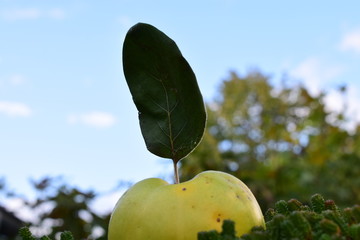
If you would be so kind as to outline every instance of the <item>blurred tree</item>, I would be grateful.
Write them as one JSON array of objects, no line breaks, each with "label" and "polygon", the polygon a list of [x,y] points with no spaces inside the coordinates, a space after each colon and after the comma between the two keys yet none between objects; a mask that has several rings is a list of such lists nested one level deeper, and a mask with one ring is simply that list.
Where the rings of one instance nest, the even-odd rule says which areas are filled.
[{"label": "blurred tree", "polygon": [[[97,195],[92,191],[83,191],[64,182],[58,178],[52,178],[46,177],[36,181],[32,181],[33,185],[37,192],[37,201],[27,203],[30,208],[35,212],[40,212],[38,224],[30,223],[31,228],[50,228],[48,237],[53,238],[61,232],[70,231],[73,235],[75,239],[107,239],[107,227],[110,217],[110,213],[102,215],[95,213],[90,207],[90,205]],[[40,209],[48,209],[42,212]]]},{"label": "blurred tree", "polygon": [[[99,195],[92,191],[84,191],[72,186],[61,177],[44,177],[40,179],[31,181],[32,185],[35,190],[35,200],[28,201],[24,196],[9,190],[4,178],[0,178],[0,196],[3,195],[11,201],[11,199],[21,199],[22,205],[21,209],[25,209],[29,214],[33,214],[31,222],[25,222],[21,225],[29,226],[31,230],[35,235],[40,236],[46,235],[53,239],[58,239],[61,232],[70,231],[73,235],[75,239],[94,239],[103,240],[107,239],[107,229],[110,218],[110,213],[97,213],[91,208],[91,204]],[[7,237],[0,234],[0,239],[14,239],[11,237]],[[21,226],[14,225],[17,229]],[[0,200],[0,205],[3,204]],[[3,212],[5,214],[5,207]],[[0,225],[0,230],[2,229]],[[1,213],[0,218],[1,221]]]},{"label": "blurred tree", "polygon": [[[231,72],[230,78],[222,82],[219,93],[215,100],[207,103],[208,121],[204,137],[197,149],[181,162],[180,171],[182,180],[188,180],[201,171],[213,169],[227,172],[238,177],[249,186],[257,198],[263,210],[273,206],[277,200],[296,198],[303,202],[316,192],[336,201],[339,206],[350,206],[360,203],[360,126],[356,127],[351,133],[343,128],[348,123],[344,116],[345,108],[340,113],[327,110],[324,102],[327,95],[324,91],[317,96],[310,95],[308,90],[301,85],[289,87],[285,82],[276,87],[270,83],[269,77],[259,72],[252,72],[243,77]],[[48,228],[49,237],[53,237],[66,230],[71,231],[75,239],[107,239],[106,235],[110,214],[100,215],[91,209],[90,204],[98,195],[92,191],[83,191],[66,183],[60,178],[46,177],[32,183],[37,193],[37,200],[33,202],[24,201],[33,212],[39,216],[39,222],[29,223],[32,230]],[[0,193],[10,197],[20,197],[5,187],[5,179],[0,179]],[[338,90],[345,96],[347,87],[342,87]]]},{"label": "blurred tree", "polygon": [[[20,228],[24,226],[24,222],[19,219],[15,214],[4,207],[2,201],[0,201],[0,240],[2,240],[15,239]],[[2,200],[2,196],[8,197],[12,197],[14,194],[14,192],[8,189],[7,186],[6,182],[4,177],[0,177],[0,200]]]},{"label": "blurred tree", "polygon": [[[233,72],[228,80],[222,82],[219,93],[215,100],[207,104],[208,119],[206,131],[202,142],[196,150],[181,162],[180,172],[182,180],[188,180],[201,171],[213,169],[227,172],[238,177],[248,185],[257,197],[263,211],[280,199],[297,198],[304,202],[311,194],[320,193],[327,197],[335,200],[340,205],[351,205],[355,203],[360,203],[360,127],[351,134],[343,128],[347,122],[344,116],[345,108],[339,113],[327,110],[324,101],[327,93],[322,92],[317,96],[312,96],[306,88],[300,85],[296,86],[286,86],[286,82],[282,82],[281,86],[275,87],[270,83],[268,76],[256,71],[242,77]],[[346,88],[342,87],[338,90],[345,96]]]}]

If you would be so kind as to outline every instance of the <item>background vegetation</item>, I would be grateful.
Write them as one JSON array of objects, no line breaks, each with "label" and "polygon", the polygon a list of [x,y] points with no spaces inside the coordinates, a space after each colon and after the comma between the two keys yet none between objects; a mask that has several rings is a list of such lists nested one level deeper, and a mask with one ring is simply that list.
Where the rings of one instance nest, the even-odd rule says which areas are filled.
[{"label": "background vegetation", "polygon": [[[336,201],[339,206],[352,205],[360,202],[360,128],[358,124],[351,132],[345,129],[349,122],[345,116],[346,104],[341,112],[328,111],[325,105],[326,92],[322,92],[317,96],[311,96],[308,90],[302,86],[287,86],[286,80],[279,86],[274,86],[269,82],[269,77],[259,72],[252,72],[242,77],[233,72],[228,80],[223,81],[215,100],[207,104],[208,120],[206,133],[199,147],[183,161],[180,169],[183,182],[203,170],[214,169],[227,172],[239,178],[249,186],[259,201],[263,211],[272,206],[280,199],[287,199],[296,198],[303,202],[316,192]],[[346,87],[342,86],[337,90],[346,98]]]},{"label": "background vegetation", "polygon": [[[201,171],[210,170],[220,170],[236,176],[246,183],[257,198],[264,212],[281,199],[288,199],[296,198],[305,204],[314,193],[319,193],[328,199],[333,199],[339,207],[352,206],[360,203],[360,129],[359,125],[350,131],[346,128],[349,120],[345,118],[346,104],[341,112],[328,111],[325,104],[326,92],[322,92],[317,96],[312,96],[306,88],[301,85],[290,85],[285,81],[279,86],[274,86],[267,75],[254,71],[242,77],[233,72],[230,77],[222,82],[218,93],[214,100],[207,103],[208,122],[204,138],[197,149],[181,162],[180,175],[182,181],[188,180]],[[39,214],[39,221],[29,224],[33,227],[47,226],[53,238],[59,231],[70,230],[75,239],[84,239],[92,236],[101,239],[106,239],[106,229],[109,219],[109,214],[99,215],[88,206],[98,195],[92,191],[84,191],[52,178],[45,178],[33,183],[37,198],[35,202],[24,202],[35,212],[46,205],[48,210]],[[4,183],[0,185],[0,193],[4,196],[10,197],[15,194],[8,191]],[[347,93],[343,85],[338,90],[345,98]]]}]

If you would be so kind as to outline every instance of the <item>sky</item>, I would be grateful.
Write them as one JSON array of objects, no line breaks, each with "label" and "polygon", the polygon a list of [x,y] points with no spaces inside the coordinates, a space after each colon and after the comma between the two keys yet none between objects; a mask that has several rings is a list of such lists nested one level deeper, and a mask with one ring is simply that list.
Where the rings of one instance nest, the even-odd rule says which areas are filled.
[{"label": "sky", "polygon": [[[101,193],[108,193],[122,181],[136,182],[149,177],[161,177],[171,181],[173,163],[167,159],[161,159],[147,151],[139,127],[136,109],[123,75],[121,57],[123,40],[129,28],[139,22],[151,24],[165,33],[175,41],[196,74],[199,86],[205,101],[211,101],[215,96],[222,80],[227,79],[231,70],[243,75],[253,68],[271,76],[273,82],[279,81],[285,75],[295,83],[303,83],[314,95],[325,89],[329,94],[326,100],[328,109],[340,110],[345,100],[334,90],[345,83],[348,87],[349,117],[355,121],[360,121],[360,1],[269,1],[215,0],[181,1],[109,0],[105,1],[85,0],[0,0],[0,178],[4,177],[9,188],[28,196],[32,194],[30,179],[38,180],[45,176],[63,176],[67,182],[82,189],[92,189]],[[99,204],[111,209],[118,194]]]}]

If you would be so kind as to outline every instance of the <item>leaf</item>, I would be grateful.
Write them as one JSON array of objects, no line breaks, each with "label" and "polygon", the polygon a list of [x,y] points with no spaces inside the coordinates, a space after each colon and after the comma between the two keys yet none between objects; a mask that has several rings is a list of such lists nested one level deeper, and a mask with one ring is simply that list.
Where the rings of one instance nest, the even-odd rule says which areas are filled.
[{"label": "leaf", "polygon": [[206,112],[202,96],[197,83],[195,75],[190,66],[181,53],[175,42],[162,32],[156,28],[148,24],[138,23],[131,28],[126,35],[123,47],[123,64],[124,74],[135,104],[139,113],[139,118],[141,130],[143,136],[147,147],[149,151],[158,156],[166,158],[171,158],[176,163],[190,153],[199,143],[203,135],[206,121]]}]

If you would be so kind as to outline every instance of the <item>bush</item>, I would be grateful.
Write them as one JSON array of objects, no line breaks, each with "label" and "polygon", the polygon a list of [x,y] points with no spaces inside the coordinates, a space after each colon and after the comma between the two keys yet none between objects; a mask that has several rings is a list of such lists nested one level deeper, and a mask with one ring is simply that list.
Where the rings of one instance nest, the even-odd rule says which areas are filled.
[{"label": "bush", "polygon": [[[266,224],[266,229],[258,227],[254,227],[251,232],[240,237],[236,237],[235,228],[235,223],[230,220],[224,220],[222,228],[222,232],[212,231],[198,233],[198,240],[273,240],[282,239],[301,240],[305,239],[324,240],[360,240],[360,206],[358,205],[340,210],[333,200],[326,200],[319,194],[314,194],[310,200],[310,204],[304,204],[294,198],[288,201],[281,200],[276,203],[274,208],[267,209],[265,216]],[[19,235],[24,240],[38,240],[31,233],[28,227],[20,229]],[[66,231],[60,234],[60,240],[73,240],[74,238],[70,232]],[[50,240],[50,238],[45,236],[38,239],[41,240]]]},{"label": "bush", "polygon": [[358,205],[340,210],[333,200],[325,200],[320,194],[316,194],[311,197],[309,205],[305,205],[295,199],[287,201],[282,200],[277,202],[274,209],[272,208],[268,209],[265,215],[266,225],[266,229],[256,227],[252,229],[251,233],[243,235],[239,238],[235,236],[235,232],[234,223],[229,220],[224,221],[221,234],[215,231],[203,232],[199,233],[198,240],[272,240],[283,239],[300,240],[304,239],[335,240],[360,240],[360,206]]}]

